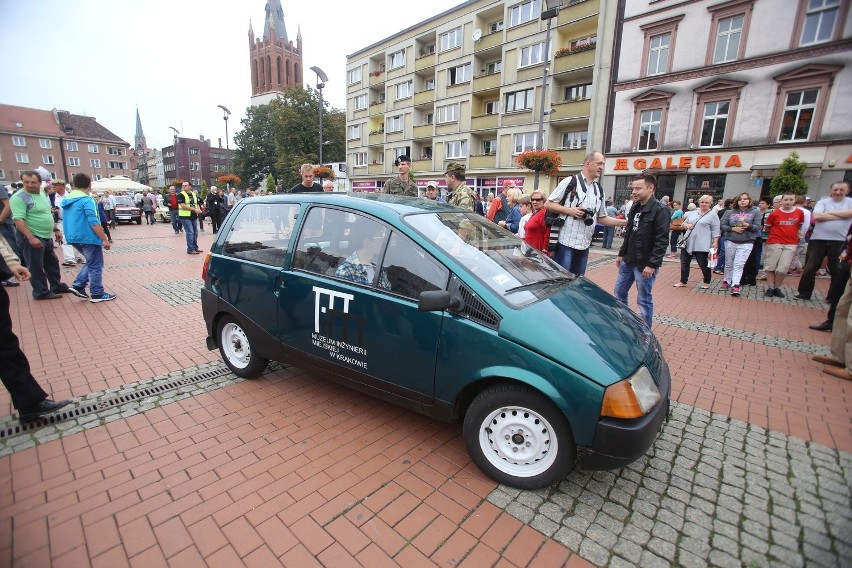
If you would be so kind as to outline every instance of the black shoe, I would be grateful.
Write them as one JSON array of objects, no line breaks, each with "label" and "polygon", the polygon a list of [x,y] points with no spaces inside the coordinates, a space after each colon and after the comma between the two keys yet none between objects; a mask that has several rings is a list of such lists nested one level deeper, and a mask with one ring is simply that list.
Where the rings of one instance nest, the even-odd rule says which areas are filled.
[{"label": "black shoe", "polygon": [[72,402],[71,400],[55,401],[49,399],[45,399],[34,406],[20,411],[19,412],[20,421],[25,423],[33,421],[44,415],[49,414],[66,406]]},{"label": "black shoe", "polygon": [[786,297],[785,293],[778,288],[776,287],[773,292],[775,297],[781,298],[785,298]]},{"label": "black shoe", "polygon": [[833,327],[833,323],[829,321],[825,321],[821,323],[809,326],[809,329],[826,332],[831,332]]},{"label": "black shoe", "polygon": [[72,292],[69,286],[65,284],[60,284],[56,289],[52,290],[53,293],[58,294],[72,293]]},{"label": "black shoe", "polygon": [[812,299],[808,296],[804,296],[799,293],[798,293],[794,295],[793,298],[799,300],[809,300]]},{"label": "black shoe", "polygon": [[50,292],[42,296],[35,298],[37,300],[48,300],[59,299],[63,297],[59,294],[53,293],[54,292]]},{"label": "black shoe", "polygon": [[774,295],[774,289],[772,288],[767,288],[765,292],[764,293],[764,297],[773,297]]},{"label": "black shoe", "polygon": [[85,292],[85,288],[78,288],[72,285],[69,291],[71,293],[76,296],[80,298],[88,299],[89,295]]}]

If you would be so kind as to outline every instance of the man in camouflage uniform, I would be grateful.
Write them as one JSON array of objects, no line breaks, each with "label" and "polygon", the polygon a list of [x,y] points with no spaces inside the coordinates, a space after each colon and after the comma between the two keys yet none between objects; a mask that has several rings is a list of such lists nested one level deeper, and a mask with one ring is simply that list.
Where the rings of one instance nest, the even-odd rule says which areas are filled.
[{"label": "man in camouflage uniform", "polygon": [[470,211],[475,211],[475,199],[472,191],[465,183],[465,165],[455,162],[450,162],[447,167],[445,174],[448,188],[451,192],[447,203]]},{"label": "man in camouflage uniform", "polygon": [[410,178],[409,174],[411,167],[411,161],[408,155],[400,155],[394,163],[398,170],[398,175],[385,182],[382,193],[400,195],[414,197],[418,197],[418,190],[416,184]]}]

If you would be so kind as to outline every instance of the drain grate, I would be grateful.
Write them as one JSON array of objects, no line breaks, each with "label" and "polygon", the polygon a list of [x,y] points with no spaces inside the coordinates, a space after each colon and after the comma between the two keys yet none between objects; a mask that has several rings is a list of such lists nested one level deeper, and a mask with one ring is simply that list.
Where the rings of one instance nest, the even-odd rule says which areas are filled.
[{"label": "drain grate", "polygon": [[227,375],[231,372],[226,366],[221,368],[180,377],[169,381],[138,388],[112,397],[90,402],[74,408],[55,413],[25,424],[17,423],[0,430],[0,441],[39,429],[45,426],[56,424],[123,405],[203,381],[222,377]]}]

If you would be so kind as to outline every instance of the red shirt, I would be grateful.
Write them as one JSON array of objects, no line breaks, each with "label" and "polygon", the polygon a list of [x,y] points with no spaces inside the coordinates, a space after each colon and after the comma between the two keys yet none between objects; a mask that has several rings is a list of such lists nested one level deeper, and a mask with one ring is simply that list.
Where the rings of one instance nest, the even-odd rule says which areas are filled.
[{"label": "red shirt", "polygon": [[796,208],[792,211],[788,213],[783,212],[780,208],[776,208],[768,216],[765,223],[769,235],[766,244],[798,244],[799,240],[799,231],[804,221],[804,214],[800,209]]},{"label": "red shirt", "polygon": [[538,250],[547,253],[550,235],[550,228],[544,222],[546,210],[542,207],[539,211],[532,215],[525,225],[525,232],[524,241]]}]

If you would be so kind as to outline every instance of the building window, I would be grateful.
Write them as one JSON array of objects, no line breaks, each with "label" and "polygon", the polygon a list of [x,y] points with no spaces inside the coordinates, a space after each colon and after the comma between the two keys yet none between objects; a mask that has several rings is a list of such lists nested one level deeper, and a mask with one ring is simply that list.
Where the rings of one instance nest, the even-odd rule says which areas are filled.
[{"label": "building window", "polygon": [[412,96],[412,84],[411,80],[406,82],[395,84],[395,99],[398,100]]},{"label": "building window", "polygon": [[434,117],[433,113],[424,113],[423,118],[423,125],[429,125],[433,124],[434,118]]},{"label": "building window", "polygon": [[722,101],[718,102],[712,102],[704,104],[703,121],[700,143],[700,147],[719,147],[724,145],[730,106],[729,101]]},{"label": "building window", "polygon": [[43,164],[48,165],[52,165],[55,163],[54,158],[52,155],[44,155],[42,156]]},{"label": "building window", "polygon": [[786,92],[786,98],[778,141],[782,142],[795,141],[804,141],[808,140],[816,109],[819,93],[818,88]]},{"label": "building window", "polygon": [[488,24],[488,32],[489,34],[497,32],[503,30],[504,24],[503,19],[498,21],[494,22]]},{"label": "building window", "polygon": [[541,4],[541,0],[529,0],[529,1],[518,4],[510,8],[510,27],[519,25],[536,19],[540,16]]},{"label": "building window", "polygon": [[5,173],[3,169],[1,167],[0,169],[0,179],[5,179]]},{"label": "building window", "polygon": [[394,160],[396,160],[401,156],[410,156],[411,152],[410,151],[410,146],[404,146],[402,147],[398,147],[393,149],[394,155]]},{"label": "building window", "polygon": [[525,151],[531,150],[535,150],[537,146],[537,134],[533,132],[526,133],[515,134],[514,139],[514,153],[518,154]]},{"label": "building window", "polygon": [[21,136],[12,136],[12,140],[13,146],[20,147],[25,147],[26,145],[26,141],[25,137]]},{"label": "building window", "polygon": [[458,122],[458,112],[459,104],[452,104],[450,105],[436,107],[436,119],[438,124],[450,122]]},{"label": "building window", "polygon": [[119,156],[123,155],[122,149],[119,147],[108,147],[107,151],[109,155]]},{"label": "building window", "polygon": [[506,94],[506,112],[526,111],[533,108],[534,100],[534,89],[525,89],[527,90],[517,91]]},{"label": "building window", "polygon": [[484,104],[484,111],[486,115],[491,115],[499,113],[499,101],[494,101],[486,101]]},{"label": "building window", "polygon": [[491,139],[489,140],[483,140],[483,153],[486,155],[495,155],[497,150],[497,139]]},{"label": "building window", "polygon": [[365,110],[367,107],[367,94],[363,94],[355,97],[354,102],[354,111]]},{"label": "building window", "polygon": [[391,70],[399,68],[405,66],[405,50],[400,50],[393,53],[389,56],[389,69]]},{"label": "building window", "polygon": [[501,72],[502,68],[502,61],[494,61],[488,62],[485,66],[485,75],[489,75]]},{"label": "building window", "polygon": [[190,162],[190,170],[193,171],[201,171],[200,162],[196,162],[192,161],[194,162]]},{"label": "building window", "polygon": [[634,106],[634,118],[632,136],[634,151],[640,151],[659,150],[664,148],[663,141],[670,102],[675,93],[653,89],[633,98]]},{"label": "building window", "polygon": [[639,136],[637,144],[637,150],[642,151],[657,149],[660,135],[660,129],[662,113],[662,109],[643,110],[640,115],[639,128]]},{"label": "building window", "polygon": [[91,159],[90,162],[91,167],[94,168],[99,168],[101,167],[101,163],[99,159]]},{"label": "building window", "polygon": [[362,69],[359,67],[355,69],[349,70],[348,75],[348,84],[353,84],[360,83],[362,78]]},{"label": "building window", "polygon": [[843,21],[838,18],[841,10],[841,0],[809,0],[805,3],[805,8],[800,21],[801,32],[799,46],[807,46],[834,40],[836,35],[837,21]]},{"label": "building window", "polygon": [[358,166],[363,166],[367,165],[367,152],[357,152],[353,154],[353,165],[357,167]]},{"label": "building window", "polygon": [[199,155],[200,153],[200,149],[195,147],[189,149],[189,154],[192,155]]},{"label": "building window", "polygon": [[45,149],[50,149],[52,148],[52,144],[51,140],[41,138],[43,139],[39,139],[39,142],[40,148]]},{"label": "building window", "polygon": [[471,63],[466,64],[451,68],[448,71],[449,76],[448,83],[451,86],[471,81]]},{"label": "building window", "polygon": [[467,140],[460,140],[456,141],[445,142],[446,150],[446,156],[444,157],[451,159],[467,157]]},{"label": "building window", "polygon": [[27,153],[16,153],[15,155],[17,164],[18,163],[29,163],[29,158]]},{"label": "building window", "polygon": [[391,133],[396,132],[401,132],[403,129],[403,115],[399,115],[397,116],[389,117],[387,120],[387,132]]},{"label": "building window", "polygon": [[435,80],[436,79],[432,78],[431,79],[427,79],[425,82],[425,89],[426,91],[435,89]]},{"label": "building window", "polygon": [[108,168],[111,169],[126,169],[126,163],[122,161],[108,161]]},{"label": "building window", "polygon": [[88,151],[91,153],[99,153],[99,146],[95,144],[88,144]]},{"label": "building window", "polygon": [[79,167],[80,165],[80,159],[76,157],[69,157],[68,161],[68,165],[74,167]]},{"label": "building window", "polygon": [[645,35],[642,69],[646,76],[664,74],[671,71],[671,64],[675,47],[675,42],[677,27],[684,15],[680,15],[664,20],[640,26]]},{"label": "building window", "polygon": [[456,48],[461,45],[462,35],[462,28],[460,27],[439,35],[439,50],[441,52]]},{"label": "building window", "polygon": [[66,149],[69,151],[74,151],[74,152],[78,151],[78,146],[77,142],[73,141],[67,141],[66,144]]},{"label": "building window", "polygon": [[347,138],[349,140],[355,140],[360,139],[362,135],[361,130],[362,125],[358,124],[356,125],[351,125],[348,127]]},{"label": "building window", "polygon": [[545,47],[543,42],[538,44],[522,48],[521,51],[520,67],[524,67],[539,64],[543,62],[545,58],[544,55],[544,51]]},{"label": "building window", "polygon": [[582,84],[578,85],[573,85],[565,87],[565,101],[572,101],[590,99],[592,90],[592,84]]},{"label": "building window", "polygon": [[738,60],[743,58],[747,35],[752,11],[755,0],[732,0],[706,8],[712,14],[712,22],[709,28],[714,31],[708,46],[706,65],[718,64]]},{"label": "building window", "polygon": [[102,179],[103,176],[100,174],[94,174],[93,179],[93,181],[97,181]]},{"label": "building window", "polygon": [[715,64],[736,60],[738,56],[743,26],[743,15],[721,19],[718,24],[713,60]]},{"label": "building window", "polygon": [[562,147],[572,149],[581,149],[587,147],[588,131],[571,131],[562,133]]}]

